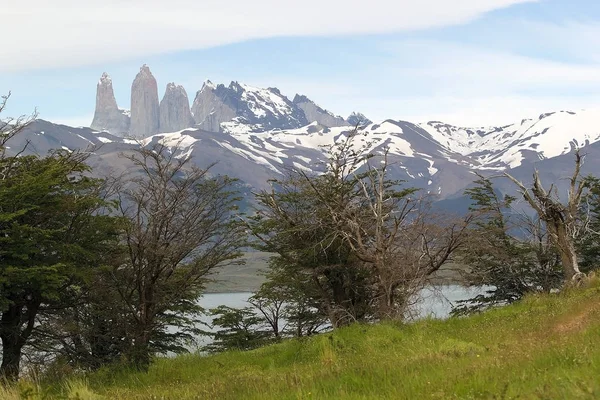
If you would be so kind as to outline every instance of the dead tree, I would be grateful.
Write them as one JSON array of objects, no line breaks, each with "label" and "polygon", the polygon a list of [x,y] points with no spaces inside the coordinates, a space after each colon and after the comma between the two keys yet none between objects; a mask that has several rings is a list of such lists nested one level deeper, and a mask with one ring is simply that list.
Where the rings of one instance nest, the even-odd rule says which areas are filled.
[{"label": "dead tree", "polygon": [[371,266],[376,277],[377,293],[377,317],[383,319],[395,319],[403,317],[411,301],[426,282],[428,277],[435,273],[465,241],[470,216],[458,219],[432,211],[427,197],[418,197],[415,189],[399,187],[400,182],[389,181],[387,169],[389,165],[386,151],[381,158],[379,167],[367,166],[368,171],[356,180],[359,188],[355,210],[344,213],[339,219],[346,219],[342,223],[342,233],[359,259]]},{"label": "dead tree", "polygon": [[578,149],[575,153],[575,168],[570,180],[568,195],[566,203],[562,202],[554,185],[551,185],[548,191],[544,189],[537,170],[533,173],[533,185],[530,190],[521,182],[507,172],[503,175],[511,180],[517,186],[527,202],[536,212],[541,220],[545,223],[552,242],[556,247],[561,259],[565,278],[568,281],[577,281],[584,275],[579,268],[575,244],[576,239],[580,233],[579,214],[581,202],[584,192],[589,185],[587,179],[580,179],[580,171],[583,157]]}]

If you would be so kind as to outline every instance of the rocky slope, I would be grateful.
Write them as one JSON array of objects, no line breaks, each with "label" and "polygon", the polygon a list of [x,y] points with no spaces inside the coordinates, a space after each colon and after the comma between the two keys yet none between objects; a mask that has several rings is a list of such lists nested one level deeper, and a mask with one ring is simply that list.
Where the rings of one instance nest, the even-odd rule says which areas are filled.
[{"label": "rocky slope", "polygon": [[327,127],[332,127],[347,126],[349,123],[341,117],[335,115],[327,110],[323,109],[307,97],[303,95],[296,94],[292,102],[303,111],[305,116],[308,121],[314,122]]},{"label": "rocky slope", "polygon": [[191,111],[194,119],[199,128],[211,132],[220,132],[221,123],[229,121],[237,116],[237,112],[235,106],[228,96],[228,89],[223,85],[214,85],[211,81],[207,80],[203,85],[200,91],[197,92]]},{"label": "rocky slope", "polygon": [[195,120],[203,129],[215,132],[223,130],[225,126],[243,126],[247,132],[261,132],[276,129],[292,129],[307,125],[309,122],[301,109],[300,109],[276,88],[259,88],[236,82],[231,82],[229,87],[221,84],[214,86],[207,81],[197,95],[192,108]]}]

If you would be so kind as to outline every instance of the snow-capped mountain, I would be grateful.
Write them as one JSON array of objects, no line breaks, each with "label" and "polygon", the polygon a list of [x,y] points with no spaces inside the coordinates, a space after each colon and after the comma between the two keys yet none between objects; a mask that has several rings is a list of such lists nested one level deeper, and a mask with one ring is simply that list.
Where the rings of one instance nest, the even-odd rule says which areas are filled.
[{"label": "snow-capped mountain", "polygon": [[[501,170],[510,169],[524,180],[530,178],[533,168],[539,165],[544,180],[561,183],[559,179],[569,175],[572,164],[571,150],[585,145],[587,156],[583,173],[596,172],[600,166],[600,114],[590,110],[576,112],[561,112],[546,114],[503,127],[492,128],[463,128],[437,122],[419,123],[389,120],[360,127],[353,144],[377,155],[388,149],[392,176],[442,198],[460,195],[474,179],[473,171],[494,175]],[[195,127],[175,132],[157,134],[144,139],[140,142],[87,128],[74,128],[37,120],[25,133],[9,143],[12,149],[19,149],[27,140],[32,141],[29,150],[43,155],[52,149],[93,149],[93,155],[90,161],[98,171],[123,170],[126,164],[120,154],[140,145],[149,146],[160,143],[168,147],[179,157],[191,157],[195,164],[202,166],[218,161],[213,172],[235,176],[254,189],[266,187],[268,179],[282,177],[291,167],[311,173],[323,172],[327,147],[346,138],[354,130],[352,126],[326,127],[314,122],[299,128],[253,131],[257,124],[244,124],[238,120],[223,123],[222,132],[211,132]]]},{"label": "snow-capped mountain", "polygon": [[[437,121],[418,123],[390,119],[374,123],[360,113],[353,113],[345,120],[302,95],[297,95],[291,100],[276,88],[260,88],[233,81],[227,86],[206,81],[196,95],[189,113],[187,95],[184,88],[173,83],[169,84],[159,108],[155,79],[147,66],[143,66],[132,86],[131,122],[139,120],[135,134],[138,140],[129,139],[126,130],[130,121],[120,121],[121,110],[117,107],[110,77],[104,73],[98,85],[96,114],[92,128],[74,128],[38,120],[8,145],[17,150],[30,140],[28,151],[43,155],[53,149],[92,149],[90,161],[99,173],[113,170],[117,173],[125,168],[126,161],[119,155],[138,146],[166,145],[179,157],[191,157],[193,162],[202,167],[218,161],[213,172],[235,176],[254,189],[266,187],[268,179],[282,177],[291,167],[311,173],[323,172],[328,147],[348,137],[355,128],[359,130],[353,144],[377,155],[387,150],[393,178],[403,180],[408,184],[444,198],[460,195],[474,179],[474,172],[494,174],[507,169],[527,180],[535,166],[543,165],[542,176],[562,186],[560,178],[569,175],[572,162],[570,153],[576,148],[585,146],[588,153],[599,157],[587,157],[583,173],[600,170],[600,112],[592,110],[551,112],[505,126],[472,128],[456,126]],[[154,133],[143,132],[143,126],[151,126]],[[175,132],[166,132],[174,127],[181,127]]]},{"label": "snow-capped mountain", "polygon": [[494,169],[499,170],[518,167],[525,162],[533,162],[558,156],[569,152],[576,148],[585,146],[600,140],[600,110],[582,110],[577,112],[571,111],[550,112],[533,119],[524,119],[517,123],[500,127],[462,128],[438,122],[430,122],[418,125],[430,134],[432,139],[446,147],[449,151],[459,153],[472,159],[473,167],[479,169]]},{"label": "snow-capped mountain", "polygon": [[259,88],[232,81],[228,87],[222,84],[215,85],[208,80],[197,94],[192,107],[192,111],[195,120],[204,130],[217,132],[221,130],[224,125],[237,126],[244,126],[248,132],[258,132],[278,128],[284,129],[301,127],[308,124],[308,120],[299,108],[276,88]]},{"label": "snow-capped mountain", "polygon": [[[131,114],[124,116],[115,99],[112,80],[106,72],[102,74],[97,86],[96,106],[95,115],[91,127],[98,130],[105,130],[116,135],[143,138],[159,133],[180,129],[195,127],[212,132],[219,132],[225,129],[243,130],[252,133],[278,129],[293,129],[305,126],[312,122],[329,127],[345,126],[349,123],[343,118],[321,107],[305,96],[296,94],[292,101],[276,88],[261,88],[234,81],[227,86],[206,81],[196,95],[190,109],[188,97],[184,87],[171,82],[167,85],[163,99],[159,106],[157,82],[148,65],[143,65],[133,82],[131,92]],[[352,118],[366,120],[362,114],[352,114]]]}]

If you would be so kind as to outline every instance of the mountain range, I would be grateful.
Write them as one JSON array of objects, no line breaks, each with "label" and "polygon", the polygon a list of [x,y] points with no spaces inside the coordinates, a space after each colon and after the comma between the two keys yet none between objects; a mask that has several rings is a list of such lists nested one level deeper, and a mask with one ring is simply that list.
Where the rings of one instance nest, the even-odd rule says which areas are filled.
[{"label": "mountain range", "polygon": [[[170,82],[160,103],[156,80],[145,64],[132,84],[130,111],[119,108],[114,96],[112,79],[105,72],[97,84],[96,111],[90,127],[70,127],[38,119],[8,145],[13,149],[20,149],[27,140],[30,144],[27,151],[44,154],[53,149],[92,149],[91,164],[99,174],[118,173],[126,168],[126,162],[120,155],[137,147],[163,143],[180,157],[191,157],[193,162],[202,167],[217,161],[213,172],[235,176],[250,188],[265,188],[268,179],[280,177],[291,167],[316,174],[323,171],[326,147],[343,139],[357,127],[360,135],[354,141],[356,146],[367,146],[370,152],[377,154],[388,148],[392,177],[407,181],[407,185],[418,187],[443,199],[459,197],[475,178],[475,172],[493,176],[507,169],[525,182],[530,181],[533,168],[539,169],[543,180],[556,183],[559,191],[564,191],[573,165],[571,153],[577,148],[585,148],[586,159],[582,173],[594,173],[600,169],[600,113],[596,110],[556,111],[521,120],[509,125],[485,127],[461,127],[438,121],[412,122],[393,119],[373,122],[359,112],[343,118],[321,107],[304,95],[296,94],[291,100],[275,88],[259,88],[233,81],[227,86],[206,81],[196,94],[191,106],[185,88]],[[499,179],[498,186],[502,192],[515,191],[507,179]]]}]

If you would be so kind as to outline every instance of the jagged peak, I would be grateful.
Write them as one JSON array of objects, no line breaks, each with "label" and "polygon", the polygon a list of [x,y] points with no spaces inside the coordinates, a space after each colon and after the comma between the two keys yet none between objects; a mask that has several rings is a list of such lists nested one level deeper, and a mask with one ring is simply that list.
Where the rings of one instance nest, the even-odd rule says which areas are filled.
[{"label": "jagged peak", "polygon": [[246,85],[241,84],[237,81],[231,81],[230,86],[229,84],[229,89],[234,91],[237,92],[241,92],[245,90],[247,89],[245,88],[250,88]]},{"label": "jagged peak", "polygon": [[108,84],[112,84],[112,79],[108,73],[104,71],[101,77],[98,82],[98,85]]},{"label": "jagged peak", "polygon": [[144,76],[149,76],[153,77],[153,76],[148,65],[147,64],[143,64],[140,68],[140,72],[138,73],[137,77]]},{"label": "jagged peak", "polygon": [[306,103],[315,103],[307,97],[307,96],[299,94],[296,94],[293,99],[293,103],[295,104]]},{"label": "jagged peak", "polygon": [[352,112],[348,117],[346,120],[349,124],[354,125],[368,125],[374,122],[372,121],[363,114],[359,112]]},{"label": "jagged peak", "polygon": [[174,82],[171,82],[167,84],[167,86],[166,90],[169,91],[178,91],[185,92],[185,88],[181,85],[179,85]]},{"label": "jagged peak", "polygon": [[215,90],[216,89],[216,85],[211,81],[212,80],[206,79],[203,84],[201,90],[201,91],[205,89]]}]

